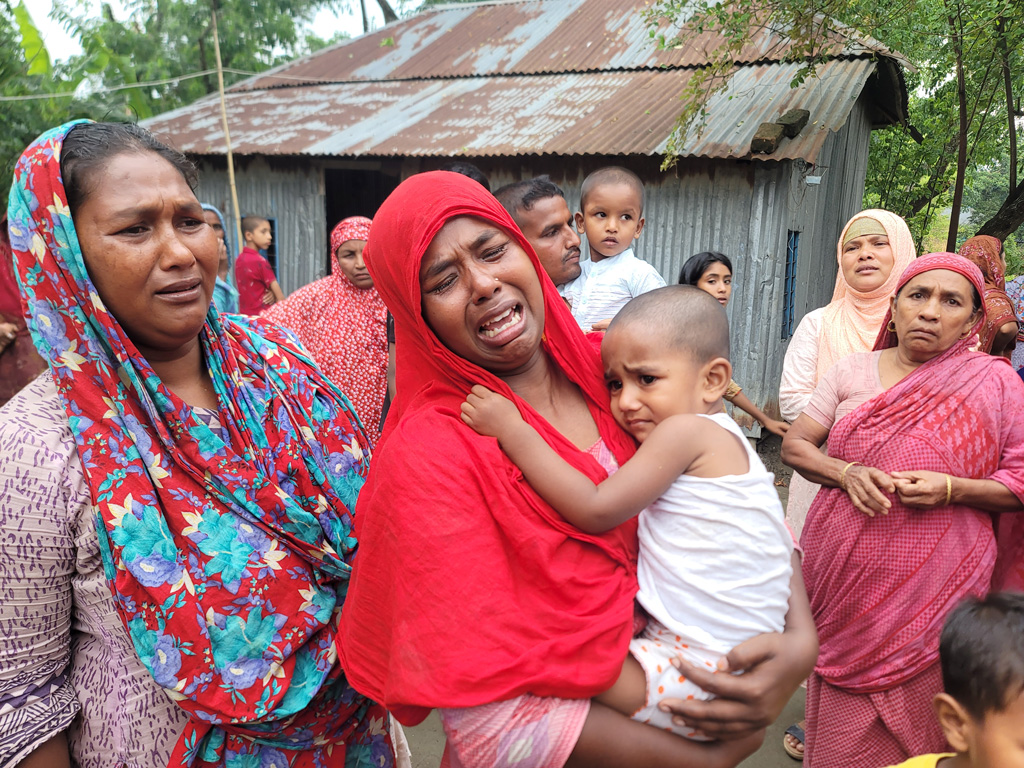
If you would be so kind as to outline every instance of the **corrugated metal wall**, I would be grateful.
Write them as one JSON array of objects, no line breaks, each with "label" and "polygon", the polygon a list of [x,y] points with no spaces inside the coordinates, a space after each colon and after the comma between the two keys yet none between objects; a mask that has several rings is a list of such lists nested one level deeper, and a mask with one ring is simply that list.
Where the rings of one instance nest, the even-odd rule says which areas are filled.
[{"label": "corrugated metal wall", "polygon": [[[327,248],[322,169],[304,160],[276,160],[270,163],[262,158],[236,159],[236,186],[242,215],[257,215],[276,219],[277,230],[278,280],[286,295],[323,275]],[[235,242],[234,219],[225,161],[203,159],[200,163],[200,184],[197,195],[201,201],[215,205],[223,211],[227,220],[230,242]],[[241,247],[237,245],[234,250],[236,256]]]},{"label": "corrugated metal wall", "polygon": [[[565,190],[570,210],[579,210],[579,189],[587,173],[608,164],[623,164],[639,174],[646,184],[645,226],[637,247],[638,255],[654,264],[669,283],[675,283],[683,261],[702,250],[719,250],[732,258],[735,270],[732,299],[729,306],[734,376],[751,400],[777,416],[778,385],[787,343],[782,337],[783,297],[788,231],[801,233],[793,320],[830,301],[837,267],[835,257],[836,240],[846,220],[861,208],[871,128],[863,98],[853,108],[846,125],[827,139],[815,169],[800,161],[771,162],[688,160],[669,173],[660,172],[657,157],[565,157],[471,158],[489,178],[493,189],[516,180],[546,173]],[[243,164],[236,172],[241,210],[274,217],[278,220],[280,281],[287,294],[322,275],[327,246],[322,161],[295,158],[268,163],[260,158]],[[204,159],[199,198],[230,211],[226,169]],[[443,160],[406,159],[401,167],[403,177],[439,166]],[[820,185],[806,185],[805,176],[822,175]]]}]

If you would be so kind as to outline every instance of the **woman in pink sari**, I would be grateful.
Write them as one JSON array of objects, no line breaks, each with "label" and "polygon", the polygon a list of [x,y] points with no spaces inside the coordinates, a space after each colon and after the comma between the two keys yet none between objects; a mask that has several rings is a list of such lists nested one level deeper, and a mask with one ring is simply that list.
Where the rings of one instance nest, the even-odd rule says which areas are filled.
[{"label": "woman in pink sari", "polygon": [[[931,713],[931,699],[941,688],[937,642],[945,615],[964,597],[1015,586],[1024,552],[1021,509],[1024,496],[1024,386],[1004,361],[972,350],[985,320],[983,276],[973,264],[954,254],[932,254],[916,261],[902,274],[874,352],[852,355],[828,372],[783,443],[783,459],[822,487],[812,506],[803,533],[803,570],[821,646],[817,665],[808,685],[806,761],[811,768],[889,766],[918,754],[943,751],[945,741]],[[829,456],[817,449],[828,436]]]}]

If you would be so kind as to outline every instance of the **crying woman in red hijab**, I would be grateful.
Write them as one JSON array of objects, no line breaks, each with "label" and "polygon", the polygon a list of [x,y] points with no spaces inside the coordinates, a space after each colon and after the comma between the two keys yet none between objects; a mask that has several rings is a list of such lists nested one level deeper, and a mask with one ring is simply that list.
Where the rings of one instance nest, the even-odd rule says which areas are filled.
[{"label": "crying woman in red hijab", "polygon": [[680,672],[719,697],[712,701],[665,701],[685,722],[718,741],[694,742],[637,722],[592,700],[619,677],[633,631],[637,544],[635,520],[597,536],[571,526],[535,494],[493,439],[480,436],[460,420],[460,405],[475,383],[510,397],[528,421],[564,459],[598,483],[633,453],[636,445],[613,421],[599,357],[578,328],[525,238],[499,203],[477,183],[452,172],[432,172],[408,178],[382,205],[371,228],[365,258],[375,284],[395,318],[397,395],[356,509],[359,554],[346,601],[339,647],[350,683],[385,705],[405,724],[419,723],[433,707],[439,709],[448,738],[446,764],[454,766],[602,766],[733,766],[756,746],[758,732],[776,717],[813,664],[818,646],[808,611],[790,611],[785,634],[761,635],[734,649],[719,665],[743,676],[722,675],[685,667]]}]

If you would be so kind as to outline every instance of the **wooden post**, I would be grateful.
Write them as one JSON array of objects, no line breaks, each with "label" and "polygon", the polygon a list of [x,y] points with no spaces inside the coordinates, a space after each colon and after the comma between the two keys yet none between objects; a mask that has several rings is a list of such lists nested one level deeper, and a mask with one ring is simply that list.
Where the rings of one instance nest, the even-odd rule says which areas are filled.
[{"label": "wooden post", "polygon": [[232,150],[226,108],[225,94],[222,63],[217,25],[216,6],[211,10],[215,52],[222,123],[226,147],[227,164],[232,206],[234,210],[236,245],[237,252],[230,255],[232,265],[244,244],[241,229],[241,215],[238,204],[238,199],[235,179]]}]

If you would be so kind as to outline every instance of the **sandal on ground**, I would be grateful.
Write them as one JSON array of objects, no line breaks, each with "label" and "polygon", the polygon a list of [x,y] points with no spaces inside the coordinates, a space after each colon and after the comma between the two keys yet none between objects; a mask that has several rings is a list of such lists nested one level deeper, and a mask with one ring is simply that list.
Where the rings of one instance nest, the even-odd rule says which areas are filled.
[{"label": "sandal on ground", "polygon": [[[803,746],[805,742],[805,730],[798,724],[793,724],[785,730],[785,735],[791,736]],[[784,737],[783,742],[783,747],[786,753],[792,758],[799,761],[804,760],[804,753],[791,746]]]}]

